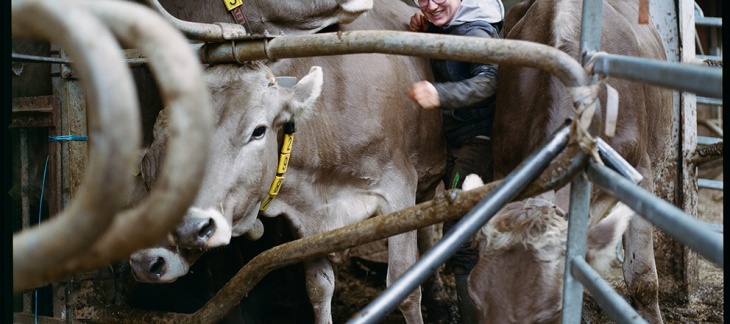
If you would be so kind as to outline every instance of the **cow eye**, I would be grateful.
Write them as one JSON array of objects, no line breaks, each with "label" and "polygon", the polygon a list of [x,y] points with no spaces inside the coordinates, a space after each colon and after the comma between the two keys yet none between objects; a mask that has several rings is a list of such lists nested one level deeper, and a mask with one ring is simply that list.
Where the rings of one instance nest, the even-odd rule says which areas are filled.
[{"label": "cow eye", "polygon": [[255,139],[259,139],[263,137],[266,131],[266,127],[264,126],[259,126],[255,128],[252,134],[252,138]]}]

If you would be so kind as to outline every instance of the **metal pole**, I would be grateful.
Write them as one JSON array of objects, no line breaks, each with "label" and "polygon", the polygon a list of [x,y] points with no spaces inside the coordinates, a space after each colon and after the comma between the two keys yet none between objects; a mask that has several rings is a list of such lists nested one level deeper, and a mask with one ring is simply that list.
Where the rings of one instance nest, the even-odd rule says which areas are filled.
[{"label": "metal pole", "polygon": [[619,199],[637,213],[663,231],[667,233],[683,244],[691,248],[719,266],[724,268],[723,253],[723,236],[710,230],[698,220],[688,215],[683,211],[649,192],[625,179],[606,166],[597,165],[593,162],[589,162],[587,170],[587,174],[589,179],[611,195]]},{"label": "metal pole", "polygon": [[722,69],[685,63],[668,62],[644,58],[639,58],[622,55],[602,53],[596,53],[592,57],[595,61],[593,72],[599,74],[616,77],[624,79],[642,81],[653,85],[695,93],[700,96],[723,99],[722,84],[723,77]]},{"label": "metal pole", "polygon": [[433,274],[434,270],[442,264],[455,253],[459,246],[466,242],[490,219],[507,203],[513,200],[517,194],[533,181],[566,146],[569,138],[569,127],[564,127],[547,143],[539,150],[531,155],[516,169],[512,172],[491,192],[456,224],[452,230],[446,235],[399,279],[390,286],[387,290],[361,311],[354,315],[348,323],[378,323],[389,313],[394,310],[401,301],[420,284]]},{"label": "metal pole", "polygon": [[600,156],[607,165],[620,174],[631,181],[636,184],[640,183],[643,179],[642,175],[607,143],[603,139],[599,138],[597,140],[597,144]]},{"label": "metal pole", "polygon": [[587,232],[589,214],[590,194],[591,184],[586,178],[585,173],[581,173],[575,178],[571,184],[570,201],[570,206],[565,266],[563,294],[563,309],[562,324],[575,323],[580,323],[583,300],[583,285],[572,277],[570,268],[574,260],[583,258],[586,250]]},{"label": "metal pole", "polygon": [[[588,265],[582,257],[575,257],[571,262],[570,269],[573,277],[585,285],[588,290],[604,311],[613,319],[619,323],[647,323],[631,306],[623,297],[619,294]],[[576,323],[580,322],[580,318],[576,318]],[[577,308],[583,306],[578,303]]]},{"label": "metal pole", "polygon": [[603,0],[583,0],[583,6],[581,26],[580,46],[581,64],[585,65],[588,58],[586,57],[587,53],[599,50],[602,30],[601,26],[602,16],[602,8]]},{"label": "metal pole", "polygon": [[399,31],[365,30],[309,35],[276,36],[271,38],[239,40],[220,43],[207,43],[199,48],[198,56],[203,64],[221,64],[257,60],[337,55],[364,53],[375,53],[414,56],[484,63],[507,64],[520,65],[534,68],[554,74],[562,83],[569,87],[587,86],[589,78],[582,66],[566,53],[546,45],[526,41],[484,38]]}]

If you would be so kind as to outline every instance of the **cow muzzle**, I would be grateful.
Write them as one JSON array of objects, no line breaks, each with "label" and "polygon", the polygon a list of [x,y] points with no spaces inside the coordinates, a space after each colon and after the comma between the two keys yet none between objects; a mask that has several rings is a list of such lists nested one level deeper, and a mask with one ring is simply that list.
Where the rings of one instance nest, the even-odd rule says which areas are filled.
[{"label": "cow muzzle", "polygon": [[220,212],[212,209],[203,210],[198,208],[191,208],[185,216],[183,220],[171,234],[174,244],[187,248],[206,249],[221,246],[229,244],[232,234],[232,229],[229,223]]},{"label": "cow muzzle", "polygon": [[136,281],[147,283],[169,283],[173,282],[178,278],[187,274],[189,270],[190,264],[179,254],[164,248],[152,248],[133,253],[130,257],[129,263],[132,269],[132,274]]}]

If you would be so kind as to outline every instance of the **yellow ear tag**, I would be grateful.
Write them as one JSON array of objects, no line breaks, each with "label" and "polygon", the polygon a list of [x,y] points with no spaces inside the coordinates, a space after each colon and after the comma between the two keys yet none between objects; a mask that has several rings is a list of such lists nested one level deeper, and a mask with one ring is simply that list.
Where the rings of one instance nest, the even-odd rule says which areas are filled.
[{"label": "yellow ear tag", "polygon": [[283,145],[282,143],[281,153],[284,154],[288,154],[291,152],[293,144],[294,136],[294,134],[284,134]]},{"label": "yellow ear tag", "polygon": [[230,11],[242,5],[242,0],[223,0],[227,10]]}]

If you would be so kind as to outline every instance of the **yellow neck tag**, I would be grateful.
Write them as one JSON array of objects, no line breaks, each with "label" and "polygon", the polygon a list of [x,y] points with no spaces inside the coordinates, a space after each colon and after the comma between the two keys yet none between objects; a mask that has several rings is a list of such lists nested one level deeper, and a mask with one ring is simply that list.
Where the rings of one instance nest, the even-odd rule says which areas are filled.
[{"label": "yellow neck tag", "polygon": [[284,174],[287,171],[290,158],[290,154],[292,149],[294,136],[292,127],[291,133],[285,133],[277,167],[277,173],[270,187],[267,197],[262,202],[260,206],[260,211],[266,210],[274,198],[278,193],[283,184]]},{"label": "yellow neck tag", "polygon": [[242,5],[242,0],[223,0],[227,10],[230,11]]}]

